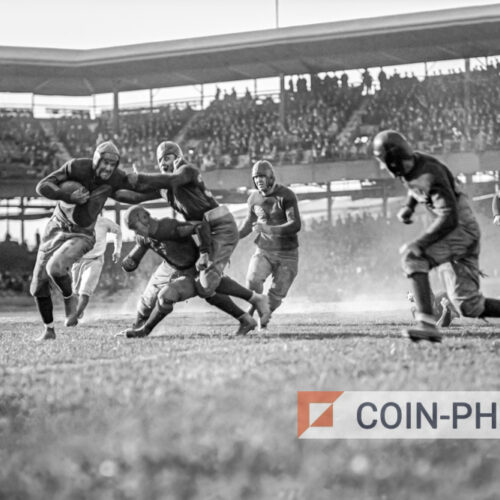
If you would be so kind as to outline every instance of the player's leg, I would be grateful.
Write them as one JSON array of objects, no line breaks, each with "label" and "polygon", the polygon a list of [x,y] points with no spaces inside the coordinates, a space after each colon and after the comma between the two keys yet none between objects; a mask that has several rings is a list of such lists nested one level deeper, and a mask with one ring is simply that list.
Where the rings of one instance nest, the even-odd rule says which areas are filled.
[{"label": "player's leg", "polygon": [[78,300],[77,307],[75,312],[72,316],[68,318],[67,326],[75,326],[78,321],[82,317],[92,295],[97,287],[103,266],[105,257],[101,256],[94,259],[82,259],[78,262],[80,270],[79,277],[78,290],[77,288]]},{"label": "player's leg", "polygon": [[216,307],[230,315],[239,321],[240,325],[235,333],[237,335],[244,335],[257,327],[257,322],[251,317],[249,313],[244,311],[234,303],[234,301],[227,295],[220,293],[215,293],[212,297],[204,299],[210,304]]},{"label": "player's leg", "polygon": [[47,273],[63,296],[65,308],[66,319],[72,316],[76,310],[77,300],[73,293],[72,281],[70,272],[72,265],[93,247],[95,240],[93,236],[77,233],[65,233],[66,241],[55,251],[46,264],[46,269]]},{"label": "player's leg", "polygon": [[404,335],[415,341],[426,340],[437,342],[441,342],[441,335],[435,323],[432,300],[432,293],[429,281],[429,277],[430,263],[425,257],[417,257],[412,254],[408,254],[403,257],[402,266],[407,276],[410,280],[416,309],[415,316],[417,323],[416,327],[410,328],[403,330]]},{"label": "player's leg", "polygon": [[133,329],[128,329],[124,334],[129,338],[141,338],[149,335],[154,328],[168,315],[172,312],[175,303],[186,300],[197,295],[196,291],[195,282],[192,276],[188,275],[178,275],[159,291],[156,304],[145,323],[141,327]]},{"label": "player's leg", "polygon": [[204,298],[209,297],[214,294],[223,275],[225,267],[227,266],[239,240],[238,229],[234,217],[225,206],[219,206],[203,215],[210,227],[211,235],[211,245],[209,253],[210,264],[207,269],[200,271],[197,281],[197,288],[200,296]]},{"label": "player's leg", "polygon": [[278,308],[287,294],[298,272],[298,251],[294,250],[286,253],[282,252],[274,257],[272,264],[272,282],[268,294],[271,313]]},{"label": "player's leg", "polygon": [[220,281],[216,291],[219,293],[243,299],[251,304],[258,312],[261,324],[267,324],[269,320],[271,312],[269,306],[269,301],[267,296],[253,291],[243,286],[228,276],[224,275]]},{"label": "player's leg", "polygon": [[30,286],[30,292],[34,299],[45,329],[40,336],[34,339],[38,341],[54,339],[56,338],[54,326],[53,310],[53,306],[50,289],[50,280],[45,269],[46,261],[51,257],[44,252],[39,250],[33,272],[33,277]]}]

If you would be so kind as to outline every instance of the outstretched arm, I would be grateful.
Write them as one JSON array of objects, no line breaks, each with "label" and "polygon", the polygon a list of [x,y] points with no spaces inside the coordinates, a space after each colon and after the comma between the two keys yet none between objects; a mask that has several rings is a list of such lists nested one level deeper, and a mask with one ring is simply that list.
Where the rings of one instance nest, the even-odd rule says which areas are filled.
[{"label": "outstretched arm", "polygon": [[193,167],[189,165],[183,165],[173,173],[149,174],[143,173],[137,174],[137,180],[134,189],[140,192],[163,189],[173,189],[191,182],[199,176],[199,172]]},{"label": "outstretched arm", "polygon": [[112,196],[113,199],[120,202],[130,204],[138,204],[142,202],[149,201],[155,199],[161,198],[160,190],[152,190],[145,192],[138,192],[127,189],[120,189],[115,192]]}]

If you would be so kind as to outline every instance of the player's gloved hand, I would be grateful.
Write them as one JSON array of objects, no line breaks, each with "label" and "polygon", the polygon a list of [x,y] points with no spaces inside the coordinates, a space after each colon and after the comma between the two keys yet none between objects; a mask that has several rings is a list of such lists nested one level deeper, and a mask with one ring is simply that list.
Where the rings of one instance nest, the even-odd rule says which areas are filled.
[{"label": "player's gloved hand", "polygon": [[254,230],[261,233],[266,234],[272,234],[271,226],[268,225],[268,224],[260,222],[257,222],[254,226]]},{"label": "player's gloved hand", "polygon": [[81,205],[85,204],[88,200],[90,195],[89,191],[84,187],[83,187],[76,190],[72,193],[71,192],[70,199],[71,203],[73,203],[77,205]]},{"label": "player's gloved hand", "polygon": [[112,256],[112,259],[113,263],[118,263],[120,259],[120,252],[115,251]]},{"label": "player's gloved hand", "polygon": [[411,243],[406,243],[400,247],[399,252],[400,254],[405,256],[409,254],[413,254],[416,257],[421,257],[423,253],[421,248],[415,243],[413,242],[409,242]]},{"label": "player's gloved hand", "polygon": [[123,259],[121,263],[121,267],[127,272],[131,272],[135,270],[137,266],[137,264],[132,258],[128,257],[127,257]]},{"label": "player's gloved hand", "polygon": [[398,210],[397,217],[399,221],[404,223],[405,224],[409,224],[413,223],[412,219],[411,218],[413,214],[413,210],[410,207],[406,206]]},{"label": "player's gloved hand", "polygon": [[498,225],[500,225],[500,215],[495,215],[493,220],[493,224]]},{"label": "player's gloved hand", "polygon": [[209,266],[209,254],[205,252],[204,252],[202,253],[201,253],[196,263],[196,268],[199,272],[200,271],[207,269]]}]

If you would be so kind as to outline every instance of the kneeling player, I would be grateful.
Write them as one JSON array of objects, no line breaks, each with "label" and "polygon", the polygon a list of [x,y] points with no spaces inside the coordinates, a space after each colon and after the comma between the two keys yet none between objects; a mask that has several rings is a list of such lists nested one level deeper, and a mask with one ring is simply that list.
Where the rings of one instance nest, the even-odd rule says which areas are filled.
[{"label": "kneeling player", "polygon": [[[139,302],[136,321],[133,327],[121,332],[128,337],[146,337],[162,319],[172,312],[174,303],[199,295],[199,267],[206,261],[199,257],[207,251],[210,244],[210,229],[203,223],[179,222],[171,218],[154,219],[143,206],[132,207],[126,212],[125,219],[127,226],[137,234],[136,245],[123,261],[121,266],[128,272],[135,270],[147,251],[151,249],[161,256],[164,260],[151,278]],[[205,300],[236,318],[240,321],[240,327],[236,333],[240,335],[245,334],[257,327],[256,321],[236,305],[227,295],[231,295],[246,300],[256,307],[260,316],[266,320],[270,313],[267,296],[254,293],[243,287],[227,276],[224,276],[214,294]],[[193,238],[194,234],[198,236],[201,245],[199,250]]]},{"label": "kneeling player", "polygon": [[432,296],[428,273],[432,269],[447,262],[451,267],[451,272],[447,274],[445,281],[449,300],[464,317],[500,317],[500,300],[484,297],[479,288],[480,273],[479,268],[480,228],[466,196],[460,190],[450,170],[433,156],[414,151],[404,137],[393,129],[378,133],[373,142],[373,151],[375,156],[394,177],[400,178],[408,190],[407,204],[398,212],[398,218],[404,223],[410,223],[416,206],[420,203],[424,203],[434,220],[418,239],[403,245],[400,250],[403,269],[412,282],[415,299],[417,326],[404,331],[405,335],[416,341],[423,339],[436,342],[441,342],[441,334],[435,324],[432,307]]}]

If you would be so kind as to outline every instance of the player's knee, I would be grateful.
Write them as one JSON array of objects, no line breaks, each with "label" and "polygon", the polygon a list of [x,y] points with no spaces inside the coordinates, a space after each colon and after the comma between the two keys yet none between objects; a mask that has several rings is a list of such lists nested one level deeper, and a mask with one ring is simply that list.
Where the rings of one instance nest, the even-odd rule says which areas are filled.
[{"label": "player's knee", "polygon": [[63,262],[57,259],[50,259],[46,265],[46,270],[47,274],[51,277],[59,277],[63,276],[68,273],[68,266]]},{"label": "player's knee", "polygon": [[168,314],[173,311],[174,303],[176,302],[170,301],[168,297],[159,297],[158,300],[158,308],[163,312]]},{"label": "player's knee", "polygon": [[458,309],[461,315],[465,317],[469,317],[473,318],[478,317],[481,315],[483,308],[480,307],[477,300],[473,299],[469,300],[460,301],[457,305],[458,305]]},{"label": "player's knee", "polygon": [[213,270],[208,270],[210,271],[200,273],[196,281],[196,289],[199,296],[203,298],[211,297],[215,292],[217,288],[220,283],[221,277],[217,272]]},{"label": "player's knee", "polygon": [[263,281],[258,279],[254,277],[248,277],[247,280],[247,288],[258,293],[262,293],[263,289]]},{"label": "player's knee", "polygon": [[428,261],[424,258],[416,257],[411,254],[404,256],[401,260],[401,264],[403,271],[407,277],[411,277],[414,273],[428,273],[430,269],[430,265]]}]

